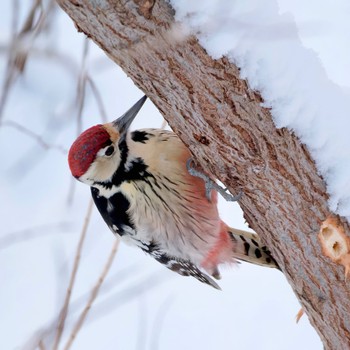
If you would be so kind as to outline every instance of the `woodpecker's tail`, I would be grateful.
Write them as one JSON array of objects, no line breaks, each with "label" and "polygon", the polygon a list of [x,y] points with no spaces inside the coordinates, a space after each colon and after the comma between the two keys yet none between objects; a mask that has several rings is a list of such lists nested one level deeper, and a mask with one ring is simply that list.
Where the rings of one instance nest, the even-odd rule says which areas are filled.
[{"label": "woodpecker's tail", "polygon": [[235,244],[235,258],[239,260],[262,266],[280,269],[277,263],[266,246],[262,244],[258,236],[255,234],[245,231],[232,228],[227,228],[231,238]]}]

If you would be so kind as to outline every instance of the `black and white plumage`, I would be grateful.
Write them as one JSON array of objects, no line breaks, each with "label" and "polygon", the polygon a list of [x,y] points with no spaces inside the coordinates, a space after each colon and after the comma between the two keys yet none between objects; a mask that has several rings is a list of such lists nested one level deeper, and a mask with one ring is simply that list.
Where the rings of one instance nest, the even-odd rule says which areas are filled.
[{"label": "black and white plumage", "polygon": [[213,190],[208,200],[208,191],[205,181],[201,178],[190,174],[186,165],[191,155],[187,148],[173,132],[159,129],[145,129],[129,132],[130,125],[145,101],[145,96],[120,118],[111,123],[95,126],[83,132],[73,144],[69,152],[69,163],[72,174],[79,180],[91,186],[91,193],[97,208],[112,232],[121,236],[122,240],[138,247],[168,268],[184,276],[191,276],[218,289],[217,284],[207,274],[219,278],[218,265],[222,263],[234,263],[237,259],[277,268],[277,265],[266,247],[262,247],[256,235],[230,228],[220,219],[217,207],[217,194]]}]

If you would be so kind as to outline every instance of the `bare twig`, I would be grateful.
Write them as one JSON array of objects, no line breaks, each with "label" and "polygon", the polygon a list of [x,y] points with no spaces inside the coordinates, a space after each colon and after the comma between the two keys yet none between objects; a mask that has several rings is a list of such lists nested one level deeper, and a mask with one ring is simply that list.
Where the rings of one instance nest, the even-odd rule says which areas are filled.
[{"label": "bare twig", "polygon": [[30,228],[25,229],[10,233],[5,235],[4,237],[0,237],[0,251],[9,247],[16,244],[33,239],[40,237],[46,236],[49,234],[57,233],[49,230],[55,229],[59,229],[61,230],[60,234],[66,232],[62,229],[69,223],[65,222],[60,223],[43,225],[41,226]]},{"label": "bare twig", "polygon": [[97,321],[99,318],[104,317],[110,313],[116,311],[117,308],[139,297],[141,293],[149,292],[157,287],[161,284],[167,282],[170,278],[175,277],[167,273],[162,274],[159,271],[148,275],[140,281],[139,279],[136,283],[130,284],[122,290],[116,292],[97,303],[94,308],[94,318],[88,319],[87,323]]},{"label": "bare twig", "polygon": [[[108,297],[98,303],[94,307],[94,311],[93,318],[87,319],[86,324],[92,323],[116,310],[123,305],[139,297],[140,293],[146,293],[169,280],[169,274],[160,274],[159,271],[148,275],[140,281],[129,285],[123,289],[113,293]],[[37,331],[31,338],[27,340],[22,349],[33,350],[37,348],[40,340],[45,339],[49,343],[55,328],[57,316],[50,323],[40,330]],[[99,293],[100,299],[102,294],[108,294],[116,285],[119,286],[122,281],[126,281],[131,276],[135,276],[134,266],[125,269],[117,272],[109,279],[109,283],[105,282],[103,290]],[[74,301],[70,303],[70,312],[65,323],[67,325],[71,324],[70,318],[81,309],[81,307],[86,299],[86,293],[85,293]]]},{"label": "bare twig", "polygon": [[89,299],[84,309],[75,325],[67,342],[63,350],[68,350],[71,346],[78,333],[82,326],[91,307],[97,296],[101,286],[111,266],[113,261],[116,254],[119,243],[119,239],[116,239],[113,246],[110,254],[104,267],[102,272],[93,288]]},{"label": "bare twig", "polygon": [[[44,19],[44,12],[41,0],[34,0],[31,8],[23,26],[17,37],[15,39],[13,47],[15,52],[13,52],[14,56],[13,65],[16,70],[21,74],[24,70],[28,55],[30,49],[24,49],[22,41],[28,35],[32,34],[32,41],[39,32],[42,22]],[[38,19],[37,23],[34,23],[35,16],[38,11],[40,11],[39,19]]]},{"label": "bare twig", "polygon": [[45,346],[44,345],[43,340],[40,340],[38,346],[40,350],[46,350]]},{"label": "bare twig", "polygon": [[[19,72],[23,72],[29,53],[30,53],[36,38],[44,29],[48,18],[54,8],[55,4],[55,0],[50,0],[46,9],[44,9],[43,5],[42,0],[34,0],[32,8],[27,17],[22,29],[15,40],[14,65]],[[35,16],[38,11],[40,11],[39,19],[34,23]],[[26,45],[23,45],[23,42],[26,42]]]},{"label": "bare twig", "polygon": [[163,121],[161,125],[161,129],[165,129],[168,123],[167,122],[164,118]]},{"label": "bare twig", "polygon": [[[38,58],[49,59],[59,64],[71,74],[75,77],[78,76],[78,69],[79,71],[78,63],[74,59],[64,52],[59,52],[56,47],[36,47],[31,47],[31,51],[30,53],[32,58]],[[11,47],[11,43],[4,42],[0,42],[0,55],[4,55],[9,52]]]},{"label": "bare twig", "polygon": [[[42,29],[48,16],[52,9],[54,4],[54,0],[51,0],[46,11],[43,9],[41,0],[34,0],[24,24],[20,32],[16,36],[18,10],[17,5],[15,2],[13,10],[12,37],[7,65],[6,74],[3,84],[2,93],[0,99],[0,121],[3,114],[4,107],[9,95],[10,90],[19,74],[23,72],[30,50],[36,38]],[[34,23],[35,16],[38,11],[40,11],[40,16],[36,23]],[[25,48],[23,44],[25,39],[27,43],[26,42]],[[26,39],[30,35],[30,40]]]},{"label": "bare twig", "polygon": [[67,290],[65,299],[59,318],[56,335],[53,347],[54,350],[58,350],[59,343],[63,332],[64,326],[68,311],[71,296],[77,272],[79,266],[82,249],[91,215],[93,206],[92,198],[90,201],[82,230],[79,242],[77,248],[73,268]]},{"label": "bare twig", "polygon": [[[77,136],[82,132],[82,115],[85,99],[86,88],[86,84],[88,77],[86,71],[86,62],[88,54],[89,42],[86,37],[84,44],[82,59],[80,72],[79,73],[77,86],[76,103],[78,109],[77,116]],[[72,201],[75,189],[76,181],[71,181],[67,202],[69,205]]]},{"label": "bare twig", "polygon": [[13,3],[12,13],[11,38],[11,42],[10,47],[8,53],[7,66],[6,73],[3,84],[2,88],[2,92],[0,98],[0,120],[1,120],[5,103],[7,99],[12,83],[14,79],[15,71],[13,65],[13,57],[15,49],[16,35],[18,24],[18,17],[19,11],[18,0],[15,0]]},{"label": "bare twig", "polygon": [[95,97],[98,108],[101,116],[102,122],[106,123],[107,121],[107,116],[102,99],[101,95],[95,83],[92,78],[88,75],[87,76],[87,81],[90,85],[92,92]]},{"label": "bare twig", "polygon": [[41,146],[45,149],[55,149],[59,150],[62,154],[66,155],[68,153],[66,149],[64,147],[50,144],[43,140],[43,138],[39,135],[35,133],[31,130],[14,121],[4,121],[4,122],[0,124],[0,126],[6,126],[11,127],[17,130],[22,133],[38,142],[39,145]]},{"label": "bare twig", "polygon": [[84,105],[86,89],[87,74],[86,73],[86,62],[88,54],[89,44],[89,42],[87,38],[86,38],[84,42],[83,55],[82,57],[81,68],[78,80],[77,91],[77,105],[78,109],[77,116],[77,134],[79,135],[82,131],[82,113]]}]

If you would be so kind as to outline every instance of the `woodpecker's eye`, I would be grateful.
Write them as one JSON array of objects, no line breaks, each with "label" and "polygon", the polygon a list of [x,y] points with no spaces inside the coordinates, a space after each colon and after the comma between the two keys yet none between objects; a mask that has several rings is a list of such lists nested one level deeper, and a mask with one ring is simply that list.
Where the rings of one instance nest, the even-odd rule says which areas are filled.
[{"label": "woodpecker's eye", "polygon": [[105,154],[107,156],[111,156],[114,152],[114,146],[112,145],[110,146],[106,149]]}]

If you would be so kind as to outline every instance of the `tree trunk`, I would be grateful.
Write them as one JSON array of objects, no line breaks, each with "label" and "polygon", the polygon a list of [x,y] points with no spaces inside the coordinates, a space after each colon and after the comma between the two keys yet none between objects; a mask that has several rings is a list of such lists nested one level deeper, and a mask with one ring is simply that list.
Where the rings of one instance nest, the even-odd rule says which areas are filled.
[{"label": "tree trunk", "polygon": [[[155,104],[175,131],[189,148],[202,167],[222,181],[235,194],[242,189],[243,195],[239,203],[249,224],[268,245],[301,303],[311,322],[318,332],[326,348],[343,350],[350,348],[350,292],[344,277],[344,268],[327,257],[318,237],[322,222],[331,215],[327,203],[327,194],[323,179],[319,176],[308,151],[295,135],[286,129],[276,129],[268,109],[261,107],[262,98],[258,93],[251,90],[246,81],[239,78],[239,69],[225,58],[217,60],[212,59],[200,45],[195,37],[186,35],[174,20],[174,11],[165,0],[99,0],[57,0],[60,5],[74,21],[79,31],[83,32],[94,41],[132,78],[135,83]],[[337,224],[349,235],[349,225],[344,219],[336,218]],[[334,250],[339,242],[332,242]]]}]

